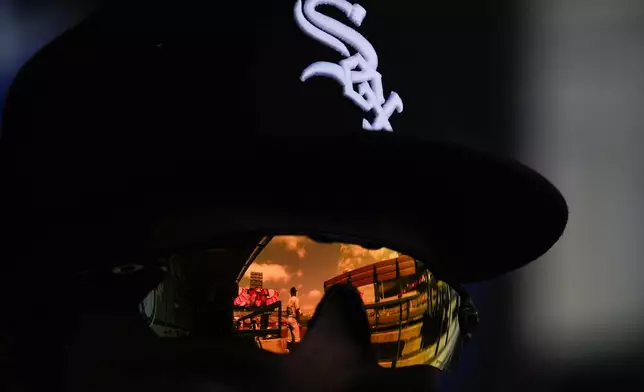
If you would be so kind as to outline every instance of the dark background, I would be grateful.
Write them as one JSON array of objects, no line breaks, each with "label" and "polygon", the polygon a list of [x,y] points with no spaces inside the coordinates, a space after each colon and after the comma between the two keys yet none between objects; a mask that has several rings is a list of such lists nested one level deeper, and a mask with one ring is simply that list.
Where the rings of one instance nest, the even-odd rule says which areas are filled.
[{"label": "dark background", "polygon": [[[644,3],[636,0],[557,0],[399,1],[396,7],[407,7],[409,12],[424,13],[436,36],[429,44],[437,58],[443,59],[445,75],[433,75],[443,98],[433,103],[438,116],[428,137],[456,140],[517,158],[542,172],[562,190],[571,208],[570,224],[563,238],[545,257],[524,269],[501,278],[469,287],[482,315],[483,325],[454,375],[445,379],[445,391],[581,390],[594,387],[617,391],[643,390],[644,378],[639,370],[644,364],[644,290],[640,281],[642,273],[644,210],[644,159],[641,155],[644,94]],[[99,3],[95,1],[28,1],[0,2],[0,108],[9,82],[22,63],[42,45],[83,17]]]}]

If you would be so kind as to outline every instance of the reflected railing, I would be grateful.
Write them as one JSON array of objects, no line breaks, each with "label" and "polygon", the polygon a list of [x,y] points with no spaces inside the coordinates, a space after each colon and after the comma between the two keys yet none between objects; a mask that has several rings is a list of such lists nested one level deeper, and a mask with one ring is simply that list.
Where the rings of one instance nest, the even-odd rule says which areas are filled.
[{"label": "reflected railing", "polygon": [[448,361],[459,336],[458,315],[457,310],[460,304],[460,297],[445,283],[437,280],[419,261],[405,255],[394,259],[387,260],[346,272],[325,282],[325,290],[336,284],[351,284],[363,293],[373,292],[372,298],[368,299],[363,295],[370,327],[372,331],[371,338],[380,365],[384,367],[394,367],[428,364],[439,365]]},{"label": "reflected railing", "polygon": [[234,321],[235,331],[239,334],[250,335],[264,337],[271,335],[275,335],[280,336],[283,325],[282,308],[282,302],[278,301],[273,304],[259,307],[246,307],[234,306]]}]

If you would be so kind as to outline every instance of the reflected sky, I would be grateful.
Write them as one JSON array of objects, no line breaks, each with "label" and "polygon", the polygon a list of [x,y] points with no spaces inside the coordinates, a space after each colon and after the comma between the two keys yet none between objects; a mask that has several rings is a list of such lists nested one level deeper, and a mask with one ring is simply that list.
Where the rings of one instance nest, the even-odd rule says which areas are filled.
[{"label": "reflected sky", "polygon": [[[335,243],[329,244],[315,242],[304,236],[277,236],[268,244],[248,270],[240,282],[240,286],[250,286],[250,272],[263,272],[264,287],[279,290],[281,301],[287,301],[290,296],[289,291],[291,287],[297,287],[301,305],[304,311],[312,312],[324,293],[324,281],[350,270],[366,265],[398,256],[397,252],[384,248],[377,250],[368,250],[356,245]],[[365,292],[365,295],[373,295],[373,292]]]}]

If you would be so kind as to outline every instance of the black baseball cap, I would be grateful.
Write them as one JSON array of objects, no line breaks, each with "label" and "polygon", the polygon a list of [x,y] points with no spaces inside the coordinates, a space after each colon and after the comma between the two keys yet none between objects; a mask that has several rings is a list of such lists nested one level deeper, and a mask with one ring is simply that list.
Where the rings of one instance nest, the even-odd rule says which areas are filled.
[{"label": "black baseball cap", "polygon": [[[521,163],[431,137],[435,130],[432,88],[442,77],[429,72],[433,59],[423,32],[422,17],[411,7],[378,0],[282,0],[255,2],[216,2],[207,7],[188,0],[107,5],[44,47],[20,70],[7,97],[0,148],[4,192],[5,259],[30,260],[27,269],[42,268],[61,275],[157,254],[238,232],[301,234],[376,247],[386,246],[422,260],[442,279],[467,283],[493,278],[531,262],[545,253],[561,237],[569,215],[564,197],[547,179]],[[46,254],[64,254],[65,263],[47,263]]]}]

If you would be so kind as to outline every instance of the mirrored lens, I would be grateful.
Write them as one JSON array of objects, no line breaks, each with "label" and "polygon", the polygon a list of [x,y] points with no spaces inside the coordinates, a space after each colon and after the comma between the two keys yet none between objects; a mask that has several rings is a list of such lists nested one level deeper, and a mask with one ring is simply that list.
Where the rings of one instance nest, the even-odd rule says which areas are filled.
[{"label": "mirrored lens", "polygon": [[[229,327],[236,336],[253,340],[260,349],[280,354],[290,354],[308,336],[309,323],[325,293],[334,285],[349,284],[356,288],[363,301],[374,351],[381,366],[390,368],[417,365],[430,365],[444,370],[458,351],[460,334],[458,322],[459,296],[448,284],[437,279],[421,261],[385,248],[375,250],[348,243],[322,243],[303,236],[277,236],[262,238],[244,250],[223,248],[174,255],[169,262],[170,272],[167,279],[144,299],[140,308],[153,329],[159,336],[172,337],[209,333]],[[231,262],[236,254],[238,266],[235,285],[222,281],[221,262]]]}]

